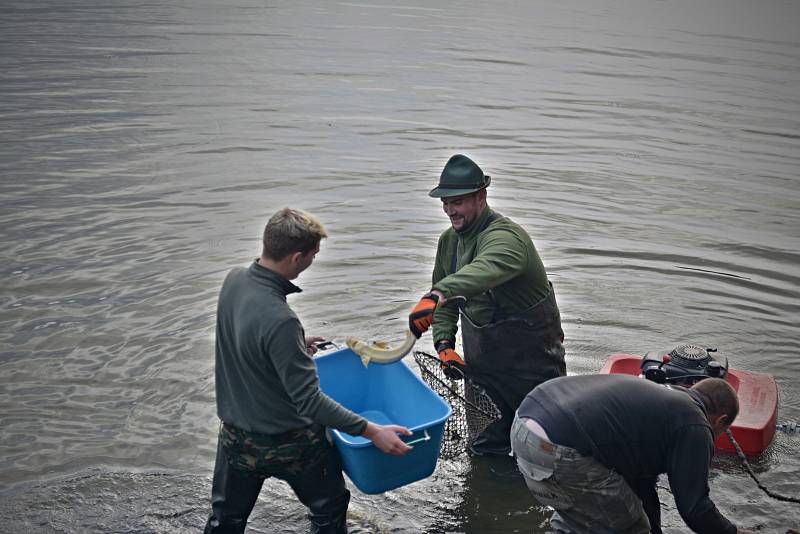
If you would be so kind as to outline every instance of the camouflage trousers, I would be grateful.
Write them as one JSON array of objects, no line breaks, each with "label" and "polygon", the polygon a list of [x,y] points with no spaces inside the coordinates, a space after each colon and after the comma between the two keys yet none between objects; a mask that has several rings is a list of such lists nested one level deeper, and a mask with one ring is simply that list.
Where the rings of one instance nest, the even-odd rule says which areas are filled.
[{"label": "camouflage trousers", "polygon": [[270,435],[248,432],[230,425],[223,424],[220,428],[218,439],[226,454],[227,460],[231,467],[243,473],[258,477],[283,476],[296,476],[319,462],[332,447],[327,438],[324,427],[320,426],[311,426],[276,435]]},{"label": "camouflage trousers", "polygon": [[538,502],[556,509],[550,521],[551,531],[561,534],[645,534],[651,531],[649,522],[641,501],[621,475],[609,469],[592,457],[584,456],[571,448],[554,444],[528,427],[521,418],[515,416],[511,432],[511,442],[518,466],[529,489]]},{"label": "camouflage trousers", "polygon": [[343,478],[341,462],[338,452],[328,440],[324,427],[317,425],[277,435],[256,434],[225,424],[220,427],[212,491],[212,512],[206,524],[205,534],[239,534],[244,532],[249,516],[255,504],[265,479],[273,477],[286,481],[298,498],[308,509],[308,516],[311,521],[311,532],[315,534],[347,534],[346,515],[350,497]]}]

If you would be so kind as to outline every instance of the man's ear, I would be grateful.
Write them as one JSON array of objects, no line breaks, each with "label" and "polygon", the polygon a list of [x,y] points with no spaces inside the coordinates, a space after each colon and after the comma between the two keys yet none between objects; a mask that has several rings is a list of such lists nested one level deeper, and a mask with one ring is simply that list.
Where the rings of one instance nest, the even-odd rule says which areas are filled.
[{"label": "man's ear", "polygon": [[724,433],[726,429],[728,429],[731,423],[728,416],[729,415],[717,415],[712,417],[712,429],[716,437]]}]

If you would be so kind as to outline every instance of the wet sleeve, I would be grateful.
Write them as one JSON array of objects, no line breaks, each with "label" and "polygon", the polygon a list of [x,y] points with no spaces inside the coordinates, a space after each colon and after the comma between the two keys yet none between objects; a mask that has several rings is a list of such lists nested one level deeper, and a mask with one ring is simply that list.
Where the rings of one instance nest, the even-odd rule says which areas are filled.
[{"label": "wet sleeve", "polygon": [[651,527],[650,534],[662,534],[661,523],[660,502],[656,488],[657,478],[647,478],[645,479],[637,479],[631,482],[631,487],[636,495],[641,499],[642,505]]},{"label": "wet sleeve", "polygon": [[324,393],[320,388],[316,366],[306,349],[303,329],[297,318],[290,318],[280,324],[268,343],[267,353],[273,356],[273,363],[278,377],[291,401],[297,409],[299,414],[327,427],[333,427],[353,435],[361,435],[368,424],[366,419],[342,406]]},{"label": "wet sleeve", "polygon": [[700,534],[736,534],[737,528],[720,513],[709,497],[708,479],[710,462],[714,452],[714,442],[710,429],[702,425],[689,425],[678,430],[674,440],[674,445],[670,453],[667,473],[678,512],[689,528]]},{"label": "wet sleeve", "polygon": [[485,232],[479,241],[475,256],[471,262],[452,274],[443,278],[434,284],[434,289],[438,289],[448,297],[460,294],[468,299],[475,297],[508,281],[524,272],[528,265],[528,251],[525,243],[512,231],[501,228]]}]

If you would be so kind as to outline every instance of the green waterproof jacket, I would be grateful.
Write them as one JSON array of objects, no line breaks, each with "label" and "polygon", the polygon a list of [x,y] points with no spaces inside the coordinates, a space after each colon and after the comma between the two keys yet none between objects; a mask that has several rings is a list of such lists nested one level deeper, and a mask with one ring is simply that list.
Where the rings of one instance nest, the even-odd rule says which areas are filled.
[{"label": "green waterproof jacket", "polygon": [[550,287],[544,266],[529,235],[522,227],[492,210],[488,207],[468,229],[457,232],[451,227],[440,236],[432,279],[432,289],[439,290],[448,298],[463,296],[467,301],[459,300],[438,309],[434,314],[433,335],[434,344],[444,339],[455,340],[460,305],[463,311],[474,324],[481,326],[503,317],[507,317],[524,311],[543,299],[550,293]]},{"label": "green waterproof jacket", "polygon": [[264,434],[279,434],[317,424],[337,428],[353,435],[361,435],[368,423],[365,419],[340,405],[321,391],[316,366],[306,349],[303,328],[298,318],[286,302],[286,296],[301,290],[281,275],[255,262],[248,268],[235,268],[227,276],[220,292],[217,309],[215,384],[218,416],[223,422],[249,432]]}]

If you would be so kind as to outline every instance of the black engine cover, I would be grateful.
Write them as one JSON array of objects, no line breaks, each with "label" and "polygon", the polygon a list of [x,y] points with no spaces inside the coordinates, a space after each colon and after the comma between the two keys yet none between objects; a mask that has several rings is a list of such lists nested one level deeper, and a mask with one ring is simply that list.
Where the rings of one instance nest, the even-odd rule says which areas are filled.
[{"label": "black engine cover", "polygon": [[697,345],[682,344],[668,351],[652,351],[644,354],[640,367],[645,378],[658,383],[669,383],[689,386],[698,381],[708,377],[726,378],[728,363],[726,358],[724,366],[710,354],[717,349],[707,349]]}]

